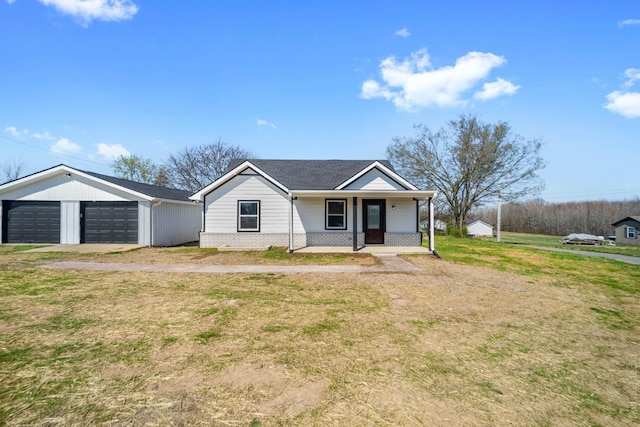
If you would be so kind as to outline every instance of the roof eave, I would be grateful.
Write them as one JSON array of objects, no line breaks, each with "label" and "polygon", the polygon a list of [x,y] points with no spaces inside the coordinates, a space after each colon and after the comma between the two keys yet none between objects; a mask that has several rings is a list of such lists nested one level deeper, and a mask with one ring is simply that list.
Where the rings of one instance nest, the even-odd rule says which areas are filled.
[{"label": "roof eave", "polygon": [[288,193],[294,197],[363,197],[399,198],[405,198],[422,199],[426,200],[437,196],[437,191],[417,190],[293,190]]}]

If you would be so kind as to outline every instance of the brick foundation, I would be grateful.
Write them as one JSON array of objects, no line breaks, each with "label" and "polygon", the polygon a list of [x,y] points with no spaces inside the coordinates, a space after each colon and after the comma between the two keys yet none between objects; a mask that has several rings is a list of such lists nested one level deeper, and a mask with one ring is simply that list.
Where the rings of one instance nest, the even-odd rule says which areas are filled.
[{"label": "brick foundation", "polygon": [[[289,235],[285,233],[272,234],[256,233],[200,233],[200,248],[221,247],[246,248],[262,248],[270,246],[276,246],[289,247]],[[336,246],[353,247],[353,234],[349,232],[316,232],[303,234],[294,234],[294,248],[299,248],[307,246]],[[385,246],[422,246],[421,233],[385,233]],[[357,247],[364,246],[364,233],[357,233]]]}]

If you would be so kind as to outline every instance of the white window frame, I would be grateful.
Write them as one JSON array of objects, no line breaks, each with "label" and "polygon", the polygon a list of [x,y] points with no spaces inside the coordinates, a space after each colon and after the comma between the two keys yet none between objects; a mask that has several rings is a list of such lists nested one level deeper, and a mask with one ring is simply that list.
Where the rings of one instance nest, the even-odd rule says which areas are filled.
[{"label": "white window frame", "polygon": [[[237,211],[237,232],[260,232],[260,200],[238,200]],[[257,204],[256,214],[242,214],[241,206],[246,203]],[[242,228],[242,218],[255,218],[257,219],[255,228]]]},{"label": "white window frame", "polygon": [[635,227],[626,226],[625,229],[625,238],[628,239],[636,239],[637,237],[637,231]]},{"label": "white window frame", "polygon": [[[347,230],[347,199],[325,199],[325,230]],[[329,203],[341,203],[343,207],[343,214],[329,214]],[[343,217],[343,222],[342,226],[337,226],[339,227],[329,225],[329,216],[334,217]]]}]

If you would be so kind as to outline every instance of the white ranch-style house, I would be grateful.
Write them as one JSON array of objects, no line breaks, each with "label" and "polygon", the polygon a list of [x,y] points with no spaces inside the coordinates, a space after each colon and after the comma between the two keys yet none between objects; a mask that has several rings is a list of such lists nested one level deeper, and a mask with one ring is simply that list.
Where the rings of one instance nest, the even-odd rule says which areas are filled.
[{"label": "white ranch-style house", "polygon": [[409,246],[422,246],[422,234],[420,230],[420,203],[427,203],[429,207],[429,249],[434,251],[433,226],[433,202],[436,192],[420,190],[395,172],[389,162],[377,160],[277,160],[250,159],[232,161],[226,174],[191,196],[192,200],[203,203],[203,215],[200,247],[264,248],[270,246],[285,246],[291,251],[308,246],[346,246],[356,250],[366,245]]}]

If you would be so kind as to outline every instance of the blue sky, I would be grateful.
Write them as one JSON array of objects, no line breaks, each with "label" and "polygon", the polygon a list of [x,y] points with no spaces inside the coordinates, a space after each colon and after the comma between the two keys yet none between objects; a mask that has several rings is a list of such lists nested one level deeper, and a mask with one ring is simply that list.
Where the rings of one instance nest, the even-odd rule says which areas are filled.
[{"label": "blue sky", "polygon": [[383,158],[393,137],[416,135],[412,125],[422,123],[435,130],[462,114],[474,114],[488,122],[506,121],[525,139],[542,138],[547,166],[541,173],[547,187],[541,196],[549,201],[640,198],[640,175],[637,167],[640,150],[640,4],[637,0],[520,2],[516,1],[290,1],[0,0],[0,51],[4,60],[0,70],[0,161],[26,162],[25,174],[61,163],[110,175],[113,156],[132,153],[159,162],[186,147],[214,142],[218,138],[251,151],[262,158],[363,159]]}]

